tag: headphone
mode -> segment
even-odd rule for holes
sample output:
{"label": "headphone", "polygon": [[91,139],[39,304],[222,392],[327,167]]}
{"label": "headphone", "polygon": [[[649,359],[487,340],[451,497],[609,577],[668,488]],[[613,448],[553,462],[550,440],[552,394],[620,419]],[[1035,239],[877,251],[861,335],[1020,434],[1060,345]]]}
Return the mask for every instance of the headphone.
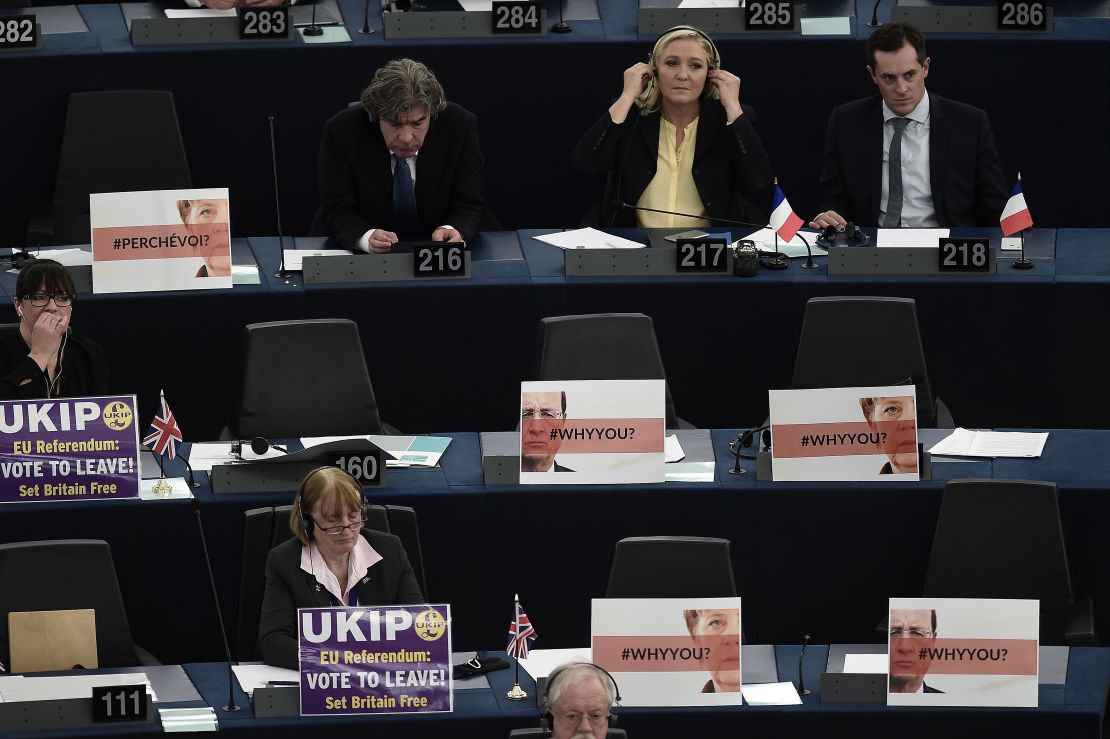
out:
{"label": "headphone", "polygon": [[319,473],[325,470],[337,470],[346,477],[359,489],[362,503],[362,512],[363,518],[368,518],[370,503],[363,488],[354,477],[338,466],[325,465],[314,469],[305,476],[300,485],[294,503],[295,508],[299,514],[301,530],[306,540],[311,542],[314,538],[314,522],[308,514],[303,501],[304,492],[310,480]]}
{"label": "headphone", "polygon": [[[549,699],[555,685],[565,673],[574,669],[583,668],[592,669],[599,680],[603,678],[595,673],[603,673],[613,688],[615,708],[620,709],[621,697],[618,684],[609,672],[597,664],[585,662],[573,662],[558,667],[549,674],[543,696],[543,714],[539,725],[545,736],[551,736],[555,719],[549,708]],[[618,723],[619,714],[611,710],[607,718],[608,727],[614,727]]]}

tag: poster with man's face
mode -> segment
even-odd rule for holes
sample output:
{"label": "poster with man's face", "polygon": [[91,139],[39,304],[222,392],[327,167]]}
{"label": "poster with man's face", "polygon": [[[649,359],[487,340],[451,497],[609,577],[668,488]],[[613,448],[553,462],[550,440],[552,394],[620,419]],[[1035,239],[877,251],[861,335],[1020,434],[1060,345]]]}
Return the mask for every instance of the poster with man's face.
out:
{"label": "poster with man's face", "polygon": [[888,705],[983,706],[1017,706],[1034,707],[1038,705],[1039,639],[1039,602],[1030,600],[988,599],[892,598],[890,602],[888,648]]}
{"label": "poster with man's face", "polygon": [[93,249],[93,290],[97,293],[228,288],[232,286],[232,272],[229,199],[228,188],[202,188],[194,189],[90,194],[91,241]]}
{"label": "poster with man's face", "polygon": [[769,392],[769,401],[772,447],[772,472],[774,480],[841,481],[920,480],[916,410],[916,389],[911,385],[798,390],[773,390]]}
{"label": "poster with man's face", "polygon": [[528,381],[521,384],[520,461],[520,483],[525,484],[559,484],[660,482],[664,481],[665,384],[663,380]]}
{"label": "poster with man's face", "polygon": [[682,598],[676,599],[596,599],[592,601],[592,660],[613,674],[621,689],[622,706],[641,706],[741,705],[741,604],[739,598]]}

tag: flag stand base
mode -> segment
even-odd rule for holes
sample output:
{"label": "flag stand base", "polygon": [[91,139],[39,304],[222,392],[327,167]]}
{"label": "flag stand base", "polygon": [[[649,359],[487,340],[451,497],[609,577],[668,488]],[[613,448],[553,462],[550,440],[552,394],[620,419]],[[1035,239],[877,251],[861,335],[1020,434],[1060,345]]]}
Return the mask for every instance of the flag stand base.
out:
{"label": "flag stand base", "polygon": [[523,700],[527,699],[528,695],[520,686],[519,683],[514,683],[513,688],[507,692],[507,698],[510,700]]}
{"label": "flag stand base", "polygon": [[765,268],[773,270],[780,270],[785,269],[789,266],[789,262],[782,253],[775,252],[773,256],[761,260],[762,266]]}
{"label": "flag stand base", "polygon": [[1022,258],[1015,261],[1012,266],[1013,268],[1021,270],[1026,270],[1034,268],[1034,263],[1030,260],[1026,258]]}
{"label": "flag stand base", "polygon": [[151,488],[151,492],[157,495],[167,495],[171,494],[173,489],[171,484],[170,484],[163,475]]}

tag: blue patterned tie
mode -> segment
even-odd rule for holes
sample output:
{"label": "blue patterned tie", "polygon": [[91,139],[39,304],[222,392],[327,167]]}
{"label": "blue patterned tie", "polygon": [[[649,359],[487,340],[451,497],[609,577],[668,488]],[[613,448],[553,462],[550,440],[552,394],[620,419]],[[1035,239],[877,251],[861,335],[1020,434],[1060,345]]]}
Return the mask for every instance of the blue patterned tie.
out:
{"label": "blue patterned tie", "polygon": [[417,208],[412,177],[407,159],[394,156],[393,187],[393,212],[396,231],[415,230],[417,226]]}

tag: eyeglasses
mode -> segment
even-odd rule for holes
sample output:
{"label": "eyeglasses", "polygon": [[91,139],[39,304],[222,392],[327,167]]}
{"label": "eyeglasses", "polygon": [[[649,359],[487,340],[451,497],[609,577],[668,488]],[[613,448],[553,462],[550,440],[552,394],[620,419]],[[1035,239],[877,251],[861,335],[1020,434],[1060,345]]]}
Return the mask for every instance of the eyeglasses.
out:
{"label": "eyeglasses", "polygon": [[933,637],[935,632],[931,630],[921,629],[890,629],[889,634],[890,638],[915,638],[919,639]]}
{"label": "eyeglasses", "polygon": [[532,410],[523,410],[521,414],[522,421],[529,421],[538,420],[547,421],[560,420],[565,418],[565,413],[560,411],[544,410],[540,410],[538,414]]}
{"label": "eyeglasses", "polygon": [[320,529],[326,533],[333,536],[338,535],[349,529],[356,531],[360,530],[368,519],[363,515],[359,520],[349,524],[323,527],[313,519],[313,523]]}
{"label": "eyeglasses", "polygon": [[66,307],[71,305],[73,301],[73,296],[67,293],[34,293],[23,297],[28,300],[32,306],[39,307],[44,307],[53,299],[57,307]]}
{"label": "eyeglasses", "polygon": [[570,713],[556,714],[556,720],[561,722],[568,726],[578,726],[581,722],[583,718],[586,718],[592,726],[597,727],[604,725],[609,719],[609,714],[602,712],[580,713],[572,712]]}

